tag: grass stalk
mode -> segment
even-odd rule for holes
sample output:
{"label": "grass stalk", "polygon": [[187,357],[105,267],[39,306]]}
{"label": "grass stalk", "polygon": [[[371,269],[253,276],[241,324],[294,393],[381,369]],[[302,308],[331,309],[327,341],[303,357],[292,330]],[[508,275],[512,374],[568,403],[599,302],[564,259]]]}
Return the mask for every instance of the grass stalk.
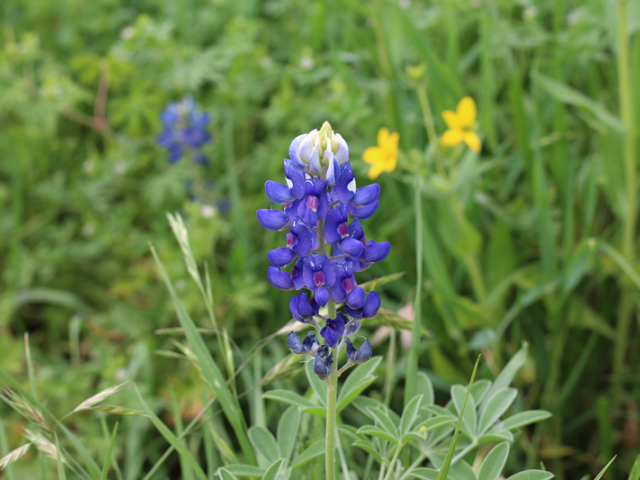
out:
{"label": "grass stalk", "polygon": [[[633,101],[630,77],[629,41],[627,24],[628,6],[628,0],[618,0],[618,80],[620,113],[625,129],[623,135],[623,152],[625,179],[626,201],[627,207],[623,217],[621,250],[626,259],[631,262],[634,257],[634,244],[636,224],[637,185],[636,172]],[[628,332],[633,312],[633,290],[627,286],[623,290],[619,310],[614,353],[614,377],[618,378],[623,369],[628,343]]]}

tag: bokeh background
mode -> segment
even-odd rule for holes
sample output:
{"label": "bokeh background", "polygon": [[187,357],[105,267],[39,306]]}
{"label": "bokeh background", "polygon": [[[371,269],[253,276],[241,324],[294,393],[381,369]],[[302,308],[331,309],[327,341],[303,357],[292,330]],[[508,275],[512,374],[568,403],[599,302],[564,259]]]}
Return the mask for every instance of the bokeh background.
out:
{"label": "bokeh background", "polygon": [[[512,469],[543,464],[563,479],[595,474],[616,453],[611,478],[625,478],[640,447],[640,343],[638,315],[636,143],[632,119],[640,119],[640,1],[629,1],[622,19],[615,0],[324,0],[3,0],[0,6],[0,367],[27,386],[24,334],[28,332],[40,399],[60,417],[100,390],[126,380],[134,382],[163,419],[173,425],[172,397],[185,423],[200,410],[203,398],[197,371],[182,355],[175,313],[150,253],[149,241],[155,246],[192,318],[208,329],[205,306],[190,278],[164,212],[178,212],[184,217],[198,262],[209,265],[217,318],[237,347],[238,364],[254,344],[289,322],[288,294],[273,289],[266,280],[267,251],[282,243],[282,235],[262,229],[254,210],[270,206],[262,187],[267,178],[283,182],[282,163],[292,138],[328,122],[349,142],[353,167],[360,186],[369,182],[362,154],[383,126],[401,135],[398,167],[375,180],[382,186],[380,209],[366,225],[368,237],[392,242],[391,255],[361,276],[362,281],[404,271],[404,275],[380,288],[384,308],[402,315],[364,327],[386,369],[367,393],[401,407],[406,352],[416,280],[416,215],[412,196],[416,174],[421,176],[424,273],[422,323],[433,335],[423,337],[419,367],[431,376],[438,398],[444,399],[452,382],[466,384],[478,352],[484,354],[482,377],[491,378],[526,341],[530,358],[516,379],[519,407],[549,409],[555,416],[517,438]],[[213,140],[202,148],[210,164],[198,166],[185,157],[172,165],[155,139],[162,129],[159,114],[167,103],[189,95],[210,115]],[[414,166],[430,145],[425,120],[431,111],[437,136],[447,129],[440,115],[468,94],[478,105],[476,128],[484,146],[478,156],[462,145],[443,151],[443,172],[430,160]],[[122,418],[116,452],[125,480],[141,478],[167,446],[145,417]],[[283,337],[276,337],[240,372],[239,389],[248,390],[289,354]],[[100,425],[87,412],[65,422],[98,459],[108,444]],[[3,456],[21,443],[22,419],[1,405],[0,449]],[[37,456],[30,454],[13,467],[12,478],[44,478]],[[271,415],[257,395],[249,394],[245,406],[248,417]],[[304,381],[293,368],[280,384],[298,389]],[[117,404],[138,408],[131,389],[118,393]],[[166,461],[158,479],[178,473],[178,458]]]}

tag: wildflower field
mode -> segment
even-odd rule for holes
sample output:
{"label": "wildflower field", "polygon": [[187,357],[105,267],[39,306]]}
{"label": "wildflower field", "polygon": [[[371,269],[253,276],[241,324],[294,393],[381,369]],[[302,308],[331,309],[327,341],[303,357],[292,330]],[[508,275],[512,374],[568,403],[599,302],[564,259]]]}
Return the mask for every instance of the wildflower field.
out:
{"label": "wildflower field", "polygon": [[640,0],[2,0],[0,12],[0,479],[366,480],[490,480],[605,479],[640,480],[640,295],[638,166],[640,154]]}

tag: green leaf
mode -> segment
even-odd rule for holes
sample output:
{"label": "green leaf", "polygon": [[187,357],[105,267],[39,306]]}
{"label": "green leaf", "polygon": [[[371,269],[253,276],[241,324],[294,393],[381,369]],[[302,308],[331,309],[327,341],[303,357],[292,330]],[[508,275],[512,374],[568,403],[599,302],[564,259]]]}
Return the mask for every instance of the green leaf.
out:
{"label": "green leaf", "polygon": [[58,480],[66,480],[66,475],[64,467],[64,461],[63,461],[58,439],[56,434],[55,438],[56,440],[56,457],[58,476]]}
{"label": "green leaf", "polygon": [[523,366],[526,360],[528,351],[526,343],[522,348],[520,348],[503,369],[491,386],[487,394],[487,398],[491,398],[497,391],[509,386],[518,370]]}
{"label": "green leaf", "polygon": [[[429,468],[418,468],[411,471],[411,475],[417,478],[428,480],[437,480],[441,478],[440,471]],[[446,476],[447,480],[453,480],[451,476]]]}
{"label": "green leaf", "polygon": [[417,395],[422,395],[423,397],[422,405],[429,405],[433,404],[434,398],[434,392],[432,383],[428,375],[423,372],[418,372],[416,379],[416,389],[415,391]]}
{"label": "green leaf", "polygon": [[479,426],[477,431],[478,435],[484,434],[507,410],[515,399],[517,395],[517,390],[512,388],[505,388],[494,393],[487,401],[481,413]]}
{"label": "green leaf", "polygon": [[534,80],[540,87],[559,101],[582,109],[588,112],[598,119],[598,120],[612,129],[622,133],[625,129],[624,125],[619,118],[611,113],[601,104],[591,99],[579,91],[563,83],[559,82],[534,71],[531,75]]}
{"label": "green leaf", "polygon": [[111,460],[112,453],[118,428],[118,423],[116,423],[114,428],[108,448],[101,476],[101,480],[107,480],[107,477]]}
{"label": "green leaf", "polygon": [[236,476],[235,476],[230,472],[224,468],[221,468],[218,470],[221,480],[238,480]]}
{"label": "green leaf", "polygon": [[377,408],[368,408],[370,415],[376,420],[377,426],[387,431],[392,437],[396,438],[398,435],[397,429],[391,420],[386,412],[383,412]]}
{"label": "green leaf", "polygon": [[397,272],[386,276],[380,277],[370,281],[358,285],[361,287],[367,292],[374,290],[386,284],[396,280],[404,276],[406,272]]}
{"label": "green leaf", "polygon": [[266,471],[264,469],[253,465],[235,464],[237,465],[229,465],[224,468],[232,474],[237,476],[252,477],[262,477]]}
{"label": "green leaf", "polygon": [[363,434],[371,436],[374,436],[393,443],[399,443],[399,439],[398,439],[392,434],[386,430],[375,426],[368,425],[360,428],[357,432],[359,434]]}
{"label": "green leaf", "polygon": [[416,420],[422,399],[422,395],[416,395],[405,407],[401,418],[400,427],[400,436],[407,434],[411,429]]}
{"label": "green leaf", "polygon": [[449,448],[448,452],[443,465],[437,477],[437,480],[443,480],[447,479],[449,469],[455,450],[459,433],[462,423],[465,410],[475,378],[480,358],[479,356],[476,362],[474,368],[468,388],[464,403],[462,405],[461,412]]}
{"label": "green leaf", "polygon": [[348,405],[365,389],[377,378],[373,373],[383,358],[378,356],[371,359],[367,362],[358,366],[349,376],[344,383],[339,393],[337,411],[340,412]]}
{"label": "green leaf", "polygon": [[167,275],[155,250],[151,245],[151,251],[167,288],[171,295],[178,318],[192,349],[198,360],[198,364],[208,385],[218,400],[236,435],[243,453],[248,462],[255,463],[255,456],[248,437],[244,417],[236,399],[232,394],[222,373],[214,361],[201,335],[176,294],[171,281]]}
{"label": "green leaf", "polygon": [[497,480],[500,475],[505,464],[510,450],[509,443],[504,442],[495,446],[484,459],[478,472],[477,479],[480,480]]}
{"label": "green leaf", "polygon": [[501,425],[501,428],[505,430],[512,430],[527,425],[544,420],[551,417],[552,413],[542,410],[529,410],[531,411],[520,412],[504,420]]}
{"label": "green leaf", "polygon": [[411,432],[410,432],[403,435],[400,440],[400,443],[405,444],[409,443],[412,441],[423,440],[424,438],[423,436],[417,433]]}
{"label": "green leaf", "polygon": [[258,425],[250,428],[249,431],[249,437],[256,451],[260,453],[265,458],[269,464],[272,464],[282,457],[277,443],[271,432],[264,427]]}
{"label": "green leaf", "polygon": [[285,460],[288,460],[295,446],[299,428],[301,415],[300,410],[294,407],[289,407],[282,415],[278,424],[277,435],[278,446],[281,454]]}
{"label": "green leaf", "polygon": [[450,466],[449,476],[457,480],[477,480],[476,475],[471,466],[463,459]]}
{"label": "green leaf", "polygon": [[311,407],[309,408],[303,408],[300,410],[304,413],[306,413],[322,418],[326,418],[326,408],[324,407]]}
{"label": "green leaf", "polygon": [[505,441],[509,442],[513,442],[514,438],[513,434],[509,431],[503,430],[505,431],[501,431],[491,432],[486,434],[482,436],[477,440],[477,444],[480,445],[488,443],[493,443]]}
{"label": "green leaf", "polygon": [[278,389],[277,390],[273,390],[263,393],[263,398],[271,399],[283,402],[300,408],[314,407],[318,406],[306,398],[294,392],[288,390]]}
{"label": "green leaf", "polygon": [[507,480],[549,480],[555,476],[551,473],[546,471],[538,470],[525,470],[509,477]]}
{"label": "green leaf", "polygon": [[307,362],[305,365],[305,369],[308,381],[314,391],[318,397],[320,401],[322,406],[326,406],[327,390],[327,386],[324,381],[320,380],[318,376],[313,372],[313,367],[312,362]]}
{"label": "green leaf", "polygon": [[280,471],[282,466],[284,462],[284,459],[280,459],[276,461],[275,461],[267,470],[262,478],[262,480],[275,480]]}
{"label": "green leaf", "polygon": [[367,452],[374,457],[379,464],[384,465],[388,463],[388,460],[380,455],[380,454],[377,450],[369,440],[360,440],[353,443],[352,442],[352,446],[359,448]]}
{"label": "green leaf", "polygon": [[450,415],[445,416],[440,416],[432,418],[423,422],[416,427],[417,430],[420,430],[424,428],[423,432],[427,433],[437,428],[441,427],[445,425],[451,424],[456,422],[457,418]]}
{"label": "green leaf", "polygon": [[291,466],[292,470],[299,468],[307,463],[313,459],[317,457],[325,454],[325,440],[320,440],[310,446],[300,454],[294,458]]}
{"label": "green leaf", "polygon": [[628,480],[640,480],[640,453],[636,458],[630,474],[629,475]]}
{"label": "green leaf", "polygon": [[451,412],[448,410],[440,406],[436,405],[430,405],[428,406],[423,406],[422,409],[425,410],[429,411],[431,413],[436,416],[450,416],[454,419],[458,417],[453,416]]}
{"label": "green leaf", "polygon": [[143,409],[150,419],[156,428],[162,435],[178,452],[183,459],[191,466],[198,477],[202,480],[208,480],[206,475],[193,455],[187,447],[183,443],[154,413],[144,400],[137,387],[137,385],[134,385],[138,397]]}
{"label": "green leaf", "polygon": [[491,381],[485,379],[481,379],[476,382],[473,387],[471,391],[471,395],[473,395],[476,405],[480,406],[485,399],[486,401],[486,395],[491,385]]}
{"label": "green leaf", "polygon": [[459,415],[462,413],[463,406],[467,401],[468,405],[464,411],[463,420],[463,430],[467,435],[473,439],[475,438],[475,433],[477,426],[477,416],[475,402],[472,396],[466,394],[469,390],[460,385],[453,385],[451,388],[451,398]]}

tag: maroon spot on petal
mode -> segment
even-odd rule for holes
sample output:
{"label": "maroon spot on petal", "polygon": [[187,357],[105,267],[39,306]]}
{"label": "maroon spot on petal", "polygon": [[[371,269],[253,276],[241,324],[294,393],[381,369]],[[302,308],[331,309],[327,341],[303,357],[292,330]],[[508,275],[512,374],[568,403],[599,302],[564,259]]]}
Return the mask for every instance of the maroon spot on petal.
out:
{"label": "maroon spot on petal", "polygon": [[324,281],[325,281],[324,277],[324,273],[320,271],[321,272],[314,272],[314,281],[316,286],[324,285]]}
{"label": "maroon spot on petal", "polygon": [[343,280],[342,285],[348,295],[352,290],[353,292],[353,282],[352,278],[347,278]]}
{"label": "maroon spot on petal", "polygon": [[286,238],[287,238],[286,242],[286,246],[290,248],[291,248],[297,244],[298,242],[297,238],[293,235],[289,233],[288,233]]}
{"label": "maroon spot on petal", "polygon": [[317,212],[318,204],[319,202],[318,197],[310,195],[307,198],[307,207],[312,209],[315,212]]}
{"label": "maroon spot on petal", "polygon": [[338,233],[342,236],[340,237],[344,238],[349,234],[348,227],[348,223],[346,222],[341,224],[338,227]]}

